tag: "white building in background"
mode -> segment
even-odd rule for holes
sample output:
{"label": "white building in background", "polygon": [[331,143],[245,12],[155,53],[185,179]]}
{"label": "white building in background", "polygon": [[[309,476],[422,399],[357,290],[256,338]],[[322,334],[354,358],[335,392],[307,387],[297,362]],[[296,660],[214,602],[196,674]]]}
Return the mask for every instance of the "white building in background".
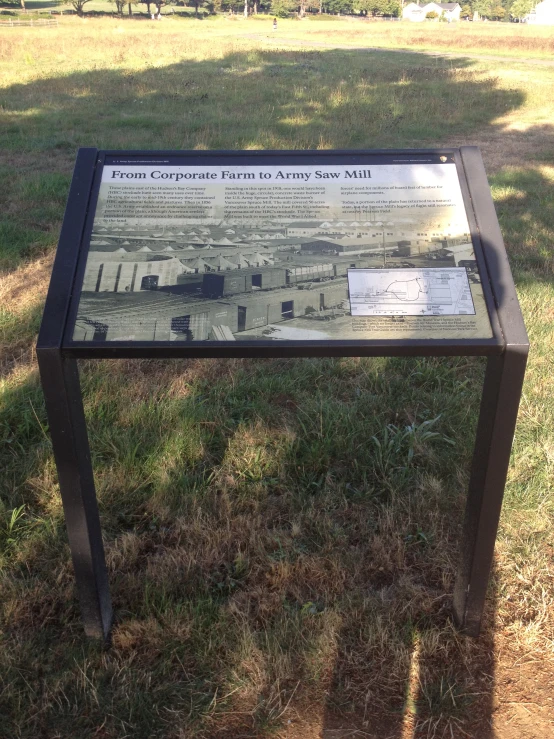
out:
{"label": "white building in background", "polygon": [[[438,17],[443,16],[448,22],[460,20],[461,6],[457,3],[441,3],[431,2],[424,5],[418,5],[414,1],[405,6],[402,12],[402,18],[414,22],[424,21],[429,12],[436,12]],[[553,2],[554,0],[545,0],[545,2]]]}
{"label": "white building in background", "polygon": [[538,3],[532,12],[527,15],[525,19],[527,23],[538,25],[554,25],[554,0],[544,0]]}

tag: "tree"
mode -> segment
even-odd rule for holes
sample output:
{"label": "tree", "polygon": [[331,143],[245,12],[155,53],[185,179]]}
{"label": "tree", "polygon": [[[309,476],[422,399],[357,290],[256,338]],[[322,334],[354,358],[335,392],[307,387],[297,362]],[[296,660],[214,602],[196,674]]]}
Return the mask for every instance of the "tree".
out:
{"label": "tree", "polygon": [[473,12],[477,12],[480,17],[489,17],[491,12],[492,0],[473,0],[472,5]]}
{"label": "tree", "polygon": [[[149,17],[152,15],[151,10],[151,5],[154,5],[156,9],[156,15],[159,15],[161,12],[161,7],[167,2],[164,0],[138,0],[141,4],[145,4],[147,7],[147,13]],[[129,2],[129,0],[125,0],[125,2]]]}
{"label": "tree", "polygon": [[353,4],[352,0],[322,0],[322,7],[324,11],[329,14],[351,14],[353,11]]}
{"label": "tree", "polygon": [[534,9],[535,4],[534,0],[514,0],[510,9],[510,14],[511,16],[520,20],[530,12]]}
{"label": "tree", "polygon": [[460,16],[462,18],[471,18],[472,16],[472,11],[471,6],[466,4],[467,5],[462,6]]}
{"label": "tree", "polygon": [[374,16],[383,15],[390,15],[389,10],[391,6],[390,0],[361,0],[358,4],[360,10],[367,14],[370,14]]}
{"label": "tree", "polygon": [[190,1],[186,4],[190,7],[194,7],[195,11],[195,17],[199,17],[198,16],[199,7],[204,4],[204,0],[188,0]]}
{"label": "tree", "polygon": [[499,4],[498,4],[491,9],[491,18],[492,18],[496,20],[501,20],[505,17],[506,12],[503,7]]}
{"label": "tree", "polygon": [[428,20],[436,20],[439,16],[439,14],[435,11],[432,10],[427,13],[425,17]]}
{"label": "tree", "polygon": [[295,0],[272,0],[271,5],[271,13],[278,17],[288,17],[296,10],[297,6]]}
{"label": "tree", "polygon": [[513,1],[514,0],[500,0],[499,5],[500,3],[505,11],[506,15],[510,15],[511,5],[512,7]]}
{"label": "tree", "polygon": [[78,15],[81,16],[84,14],[84,5],[92,0],[71,0],[71,3]]}
{"label": "tree", "polygon": [[[147,6],[147,10],[148,16],[160,16],[162,6],[168,4],[173,4],[164,0],[138,0],[139,3],[143,3]],[[128,0],[124,0],[124,4],[128,4],[129,10],[129,15],[132,15],[131,5],[135,0],[131,0],[131,2]],[[153,15],[151,12],[151,5],[154,5],[155,9],[155,13]]]}
{"label": "tree", "polygon": [[[270,10],[273,15],[280,17],[287,17],[296,12],[301,19],[305,16],[307,10],[312,7],[318,9],[320,8],[320,0],[271,0]],[[339,0],[339,2],[348,3],[350,0]],[[325,1],[323,0],[323,5],[325,5]]]}
{"label": "tree", "polygon": [[401,16],[402,8],[400,0],[390,0],[387,4],[387,11],[385,15],[397,18]]}

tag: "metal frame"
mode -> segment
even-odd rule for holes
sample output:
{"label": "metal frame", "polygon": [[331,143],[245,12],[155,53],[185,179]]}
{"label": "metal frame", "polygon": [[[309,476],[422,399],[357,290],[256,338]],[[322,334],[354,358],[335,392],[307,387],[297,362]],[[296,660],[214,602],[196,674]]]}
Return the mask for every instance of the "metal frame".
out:
{"label": "metal frame", "polygon": [[504,338],[504,349],[501,355],[488,358],[475,444],[462,538],[461,555],[453,602],[454,616],[457,624],[467,633],[475,637],[479,634],[501,508],[529,349],[529,343],[493,202],[480,153],[478,147],[462,147],[460,151],[485,257],[487,269],[495,301],[496,312]]}
{"label": "metal frame", "polygon": [[92,468],[76,359],[65,355],[62,350],[62,339],[69,308],[78,255],[86,217],[96,160],[96,149],[81,149],[78,154],[37,344],[37,356],[56,464],[85,632],[88,636],[107,639],[112,624],[112,610]]}
{"label": "metal frame", "polygon": [[479,634],[493,552],[525,370],[529,344],[482,160],[478,147],[439,150],[295,152],[139,152],[143,157],[185,156],[196,163],[211,159],[221,163],[237,163],[237,159],[287,163],[356,163],[375,155],[423,156],[452,155],[456,163],[493,332],[492,339],[470,340],[401,340],[310,342],[228,342],[191,342],[187,344],[164,342],[106,342],[95,345],[71,341],[68,334],[74,323],[87,251],[81,247],[91,232],[103,161],[109,157],[136,156],[137,152],[99,152],[95,149],[79,149],[37,345],[37,354],[85,631],[88,636],[108,639],[113,616],[77,366],[77,358],[201,357],[432,356],[488,356],[467,502],[458,574],[454,590],[453,613],[456,624],[472,637]]}

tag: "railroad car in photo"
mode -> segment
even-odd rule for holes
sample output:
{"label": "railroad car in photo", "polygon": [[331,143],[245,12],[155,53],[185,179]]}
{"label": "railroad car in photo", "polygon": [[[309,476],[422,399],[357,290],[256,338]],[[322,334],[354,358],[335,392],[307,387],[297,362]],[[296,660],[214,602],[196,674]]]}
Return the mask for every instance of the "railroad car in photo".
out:
{"label": "railroad car in photo", "polygon": [[202,293],[207,297],[215,299],[236,294],[246,293],[262,289],[272,289],[286,286],[286,269],[275,267],[267,268],[260,268],[244,269],[214,273],[204,273],[202,283]]}
{"label": "railroad car in photo", "polygon": [[287,277],[287,285],[293,285],[308,281],[319,281],[333,278],[335,274],[332,262],[324,264],[315,264],[311,265],[290,267],[286,269]]}

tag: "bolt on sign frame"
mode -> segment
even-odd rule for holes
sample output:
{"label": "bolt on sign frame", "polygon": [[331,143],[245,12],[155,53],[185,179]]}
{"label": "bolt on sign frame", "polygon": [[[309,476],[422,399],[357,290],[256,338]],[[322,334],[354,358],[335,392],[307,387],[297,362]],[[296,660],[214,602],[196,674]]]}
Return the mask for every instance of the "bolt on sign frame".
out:
{"label": "bolt on sign frame", "polygon": [[480,152],[475,146],[441,150],[151,152],[79,150],[37,345],[37,353],[85,632],[87,636],[108,639],[113,617],[77,363],[80,358],[346,357],[485,356],[487,360],[453,602],[455,624],[473,637],[479,634],[529,345]]}

